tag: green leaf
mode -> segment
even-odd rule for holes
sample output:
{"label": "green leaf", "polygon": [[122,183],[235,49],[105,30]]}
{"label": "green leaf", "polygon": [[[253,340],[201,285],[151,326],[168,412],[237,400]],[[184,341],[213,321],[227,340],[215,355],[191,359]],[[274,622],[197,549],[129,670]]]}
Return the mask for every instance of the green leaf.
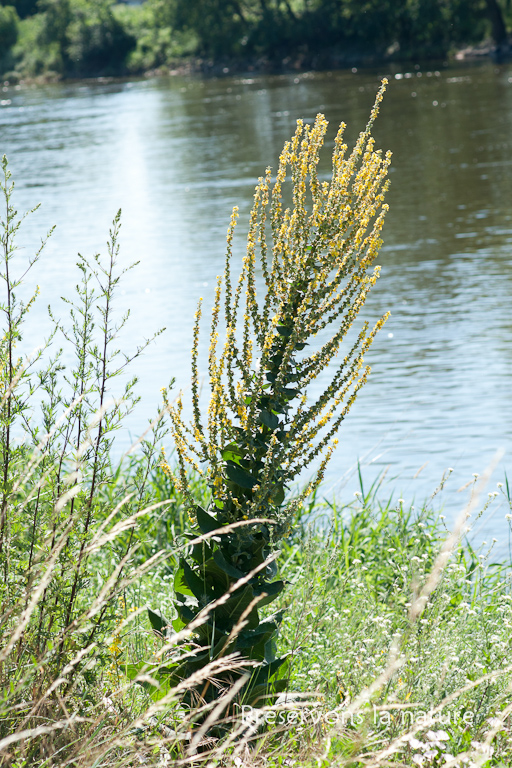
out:
{"label": "green leaf", "polygon": [[[247,585],[242,592],[237,592],[222,605],[215,609],[215,616],[222,621],[227,622],[231,626],[236,624],[253,599],[253,590],[251,586]],[[252,629],[256,628],[259,623],[257,608],[253,608],[250,613],[245,619],[248,623],[247,628]]]}
{"label": "green leaf", "polygon": [[124,669],[125,673],[129,680],[135,680],[140,674],[147,675],[156,681],[157,685],[152,685],[149,681],[145,680],[136,681],[149,695],[155,702],[164,697],[170,691],[169,675],[170,669],[166,668],[161,668],[160,665],[149,665],[143,661],[138,663],[125,665]]}
{"label": "green leaf", "polygon": [[192,592],[193,596],[199,601],[203,598],[208,596],[208,591],[205,583],[192,569],[185,560],[182,560],[180,565],[183,572],[183,577],[186,583]]}
{"label": "green leaf", "polygon": [[277,486],[273,493],[272,498],[272,503],[277,506],[281,506],[284,500],[285,496],[285,491],[283,486]]}
{"label": "green leaf", "polygon": [[266,683],[250,687],[247,695],[244,699],[244,703],[249,704],[253,706],[260,707],[271,705],[275,702],[278,694],[286,690],[288,686],[288,679],[283,678],[268,684]]}
{"label": "green leaf", "polygon": [[240,465],[241,454],[232,452],[228,450],[223,450],[221,456],[222,454],[222,458],[226,461],[230,461],[238,465]]}
{"label": "green leaf", "polygon": [[257,480],[248,472],[242,468],[234,465],[226,464],[226,473],[229,480],[243,488],[252,489],[257,484]]}
{"label": "green leaf", "polygon": [[200,565],[201,571],[205,578],[212,587],[217,598],[222,596],[230,588],[231,580],[224,569],[217,564],[212,557]]}
{"label": "green leaf", "polygon": [[218,521],[208,513],[200,506],[196,506],[195,511],[197,522],[201,533],[205,534],[217,529],[220,527]]}
{"label": "green leaf", "polygon": [[216,536],[207,541],[199,542],[193,545],[191,552],[191,557],[196,563],[200,564],[204,562],[204,560],[209,558],[211,553],[211,545],[213,541],[218,540]]}
{"label": "green leaf", "polygon": [[185,622],[180,619],[181,618],[177,618],[172,621],[172,626],[176,633],[180,631],[186,626]]}
{"label": "green leaf", "polygon": [[280,622],[276,620],[267,620],[260,623],[258,627],[252,630],[244,629],[239,635],[237,643],[237,647],[241,649],[247,649],[261,643],[265,644],[277,631]]}
{"label": "green leaf", "polygon": [[184,566],[183,568],[184,561],[180,559],[180,564],[178,569],[175,574],[173,583],[174,589],[177,594],[186,595],[196,597],[196,596],[187,582],[185,577]]}
{"label": "green leaf", "polygon": [[266,410],[261,410],[258,415],[258,422],[268,427],[269,429],[274,430],[278,427],[279,423],[278,417],[274,414]]}
{"label": "green leaf", "polygon": [[165,629],[170,623],[162,614],[159,610],[153,610],[149,608],[147,609],[148,617],[154,631],[162,635]]}
{"label": "green leaf", "polygon": [[176,593],[176,599],[175,606],[178,613],[179,619],[183,622],[185,626],[194,619],[196,615],[189,605],[185,604],[183,597],[180,593]]}
{"label": "green leaf", "polygon": [[230,442],[224,449],[221,453],[222,458],[226,461],[232,461],[239,465],[240,462],[240,458],[243,458],[245,452],[234,442]]}
{"label": "green leaf", "polygon": [[125,664],[123,668],[125,673],[129,680],[134,680],[141,672],[143,668],[147,674],[148,672],[148,665],[144,662]]}
{"label": "green leaf", "polygon": [[245,574],[227,561],[224,557],[220,549],[216,549],[213,554],[213,559],[216,564],[229,576],[237,580],[244,577],[247,574]]}
{"label": "green leaf", "polygon": [[266,664],[257,670],[251,681],[252,686],[257,686],[262,685],[267,686],[272,677],[273,677],[281,666],[287,661],[290,654],[289,653],[267,664]]}
{"label": "green leaf", "polygon": [[277,581],[263,584],[261,588],[257,592],[255,589],[255,594],[258,595],[266,592],[266,597],[262,598],[262,600],[258,603],[258,607],[262,607],[270,603],[281,593],[285,586],[285,582],[281,580]]}

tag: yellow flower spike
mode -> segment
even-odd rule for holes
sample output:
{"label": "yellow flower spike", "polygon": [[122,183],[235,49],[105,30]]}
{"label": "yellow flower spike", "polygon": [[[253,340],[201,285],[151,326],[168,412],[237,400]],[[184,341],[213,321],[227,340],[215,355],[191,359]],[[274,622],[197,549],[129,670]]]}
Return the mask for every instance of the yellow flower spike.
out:
{"label": "yellow flower spike", "polygon": [[[344,137],[345,125],[341,125],[335,138],[330,182],[318,179],[318,164],[328,125],[324,116],[319,114],[311,126],[298,119],[294,134],[281,151],[273,185],[268,167],[256,185],[240,275],[233,282],[230,274],[239,209],[232,210],[226,238],[227,248],[224,275],[217,280],[212,313],[208,362],[209,401],[203,427],[199,410],[198,350],[201,303],[196,310],[193,341],[192,391],[193,411],[191,426],[184,424],[181,396],[172,407],[171,420],[180,469],[180,484],[185,485],[187,467],[198,467],[197,456],[208,459],[207,472],[215,499],[230,499],[231,514],[241,517],[281,513],[269,506],[276,482],[274,468],[282,466],[287,482],[317,458],[321,461],[316,480],[305,489],[305,495],[313,493],[337,444],[336,433],[369,374],[363,358],[388,315],[378,319],[371,329],[364,326],[351,348],[339,359],[339,350],[381,271],[374,263],[381,244],[380,236],[387,208],[384,198],[391,155],[377,150],[371,132],[386,85],[383,81],[366,127],[349,153]],[[255,486],[247,493],[228,482],[222,450],[234,441],[240,449],[241,467],[256,479]],[[307,399],[309,384],[329,366],[332,375],[323,392]],[[298,391],[285,410],[267,405],[285,387]],[[328,326],[331,332],[322,344],[314,342]],[[257,296],[256,286],[259,273],[264,290]],[[268,425],[276,418],[279,427],[273,431]],[[298,356],[295,351],[307,343],[311,344]],[[161,461],[162,471],[168,472],[164,455]],[[283,199],[292,201],[285,209]]]}

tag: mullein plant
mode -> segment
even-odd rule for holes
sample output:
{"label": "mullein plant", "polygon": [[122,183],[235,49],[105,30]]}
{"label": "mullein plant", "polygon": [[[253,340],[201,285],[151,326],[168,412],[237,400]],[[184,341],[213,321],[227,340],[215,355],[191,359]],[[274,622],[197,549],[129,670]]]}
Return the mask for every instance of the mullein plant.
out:
{"label": "mullein plant", "polygon": [[[195,315],[192,355],[192,417],[190,423],[183,417],[182,394],[172,403],[164,391],[179,465],[174,475],[164,459],[161,465],[181,492],[187,496],[190,468],[207,478],[212,495],[207,510],[195,504],[189,493],[192,537],[174,577],[176,619],[171,624],[157,611],[148,612],[154,629],[172,641],[172,631],[179,632],[178,646],[185,656],[175,655],[158,677],[185,690],[184,704],[219,711],[219,697],[225,697],[227,712],[238,704],[268,704],[287,683],[276,676],[285,659],[275,657],[275,640],[281,617],[280,611],[261,620],[258,612],[284,591],[285,583],[277,579],[276,548],[280,539],[289,533],[290,523],[299,508],[320,483],[337,442],[336,433],[369,374],[362,360],[388,315],[384,315],[371,330],[366,321],[342,358],[339,349],[378,277],[379,267],[373,265],[381,244],[381,232],[387,207],[384,203],[391,154],[376,150],[371,132],[386,86],[383,80],[368,123],[349,155],[342,123],[335,140],[331,181],[320,181],[317,168],[328,123],[320,113],[311,127],[299,120],[293,138],[285,144],[273,185],[269,167],[256,186],[243,265],[238,279],[231,278],[232,248],[238,210],[234,208],[227,235],[227,257],[223,276],[217,279],[212,315],[208,364],[210,397],[206,418],[201,414],[198,345],[202,299]],[[317,472],[301,494],[286,502],[286,490],[292,480],[317,461]],[[308,387],[335,360],[328,385],[320,395],[308,401]],[[264,284],[263,298],[257,297],[256,270],[259,262]],[[314,346],[313,339],[327,328],[332,329],[329,340]],[[285,208],[282,195],[291,183],[292,205]],[[214,664],[232,658],[231,669]],[[221,327],[224,331],[224,343],[218,344]]]}

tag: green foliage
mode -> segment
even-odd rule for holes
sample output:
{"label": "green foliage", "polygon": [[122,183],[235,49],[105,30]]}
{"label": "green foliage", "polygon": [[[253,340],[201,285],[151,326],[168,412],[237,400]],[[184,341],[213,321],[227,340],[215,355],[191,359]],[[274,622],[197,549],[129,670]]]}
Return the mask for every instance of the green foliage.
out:
{"label": "green foliage", "polygon": [[13,51],[15,69],[24,76],[36,76],[50,73],[70,77],[121,74],[126,71],[127,58],[136,45],[135,36],[119,21],[110,4],[100,0],[38,0],[37,13],[24,19],[20,24],[19,40]]}
{"label": "green foliage", "polygon": [[[377,60],[444,57],[455,47],[480,41],[512,21],[510,5],[487,0],[366,0],[362,3],[355,0],[190,0],[149,0],[139,5],[113,4],[108,0],[17,0],[12,3],[21,21],[18,42],[9,58],[5,54],[0,66],[4,71],[11,67],[24,76],[48,74],[70,77],[106,75],[121,75],[174,66],[178,60],[193,55],[210,58],[214,61],[233,59],[247,62],[266,61],[276,65],[291,58],[308,66],[322,67]],[[7,27],[12,40],[12,13],[8,13]]]}
{"label": "green foliage", "polygon": [[[3,56],[0,66],[3,71],[11,67],[24,76],[51,74],[67,77],[121,75],[174,66],[182,58],[197,55],[217,61],[232,59],[253,63],[261,61],[277,64],[292,59],[306,66],[321,67],[379,60],[444,57],[456,46],[479,42],[512,21],[510,2],[500,4],[490,0],[363,0],[230,0],[149,0],[139,5],[113,4],[108,0],[13,0],[12,5],[21,20],[18,44],[8,43],[13,56]],[[12,13],[3,11],[8,38],[12,40]]]}
{"label": "green foliage", "polygon": [[19,19],[14,6],[4,6],[0,5],[0,70],[8,68],[10,62],[9,59],[10,50],[15,44],[18,38],[18,31]]}
{"label": "green foliage", "polygon": [[39,13],[21,20],[19,27],[19,39],[13,50],[13,55],[15,67],[15,71],[24,76],[58,76],[62,71],[62,60],[59,43],[55,41],[45,44],[41,42],[45,37],[45,14]]}
{"label": "green foliage", "polygon": [[[79,258],[77,266],[81,277],[74,296],[64,299],[69,311],[70,327],[54,318],[54,329],[42,347],[30,359],[20,356],[25,321],[39,290],[23,300],[24,279],[39,258],[46,242],[26,264],[20,263],[17,240],[23,219],[13,208],[14,187],[4,155],[0,188],[3,206],[0,228],[3,329],[0,344],[0,595],[0,740],[17,730],[22,720],[31,727],[51,707],[57,691],[86,695],[86,686],[94,683],[106,651],[105,638],[111,628],[117,596],[123,589],[124,569],[131,558],[132,540],[128,537],[115,565],[106,570],[95,561],[95,553],[105,539],[105,527],[120,513],[128,520],[105,541],[131,528],[147,502],[149,479],[158,454],[157,445],[164,433],[159,417],[153,426],[152,436],[141,441],[142,460],[130,480],[129,493],[115,497],[115,509],[106,508],[102,487],[112,481],[110,458],[114,435],[137,401],[134,391],[136,379],[130,379],[112,401],[112,390],[131,362],[140,355],[149,342],[144,342],[129,356],[114,348],[115,338],[129,317],[117,317],[114,297],[124,271],[118,268],[120,214],[116,215],[110,235],[107,260]],[[62,348],[52,354],[53,345],[60,336],[71,348],[75,362],[66,370],[62,363]],[[40,749],[35,745],[28,756],[35,761]]]}
{"label": "green foliage", "polygon": [[37,4],[38,0],[14,0],[11,2],[0,2],[0,6],[13,6],[15,9],[19,18],[23,19],[37,12]]}
{"label": "green foliage", "polygon": [[38,7],[43,12],[44,22],[40,37],[40,44],[48,46],[56,43],[58,47],[62,73],[71,76],[83,76],[92,72],[99,74],[111,74],[119,70],[129,53],[135,46],[135,39],[126,32],[113,13],[110,5],[100,0],[40,0]]}
{"label": "green foliage", "polygon": [[[327,754],[324,765],[362,766],[370,751],[376,765],[390,744],[394,748],[391,760],[402,765],[443,765],[442,752],[460,756],[457,765],[464,765],[461,752],[472,752],[469,765],[491,731],[492,718],[505,718],[505,728],[493,742],[494,760],[484,765],[508,765],[510,761],[510,690],[512,671],[509,661],[509,626],[512,616],[510,551],[504,561],[492,563],[491,547],[475,553],[468,542],[455,542],[448,563],[438,571],[440,550],[448,534],[442,518],[435,514],[429,501],[416,509],[384,493],[383,477],[365,494],[364,489],[353,504],[317,499],[310,510],[315,519],[296,527],[294,535],[283,544],[284,576],[288,579],[287,614],[281,629],[281,646],[292,654],[290,685],[294,691],[310,691],[305,719],[286,728],[286,744],[293,744],[294,756],[300,765],[314,765],[311,754],[323,742]],[[423,586],[436,571],[435,587],[423,612],[413,621],[411,608]],[[503,487],[488,495],[493,505],[510,508]],[[431,760],[420,760],[438,729],[442,729],[442,748],[431,745]],[[262,751],[283,749],[285,741],[269,737]],[[345,713],[362,692],[366,692],[353,718]],[[424,716],[432,710],[433,721]]]}
{"label": "green foliage", "polygon": [[114,5],[113,12],[116,19],[129,36],[136,40],[136,44],[127,57],[126,65],[130,72],[141,72],[168,65],[180,58],[195,52],[197,45],[197,39],[194,32],[179,30],[175,30],[172,18],[172,4],[161,0],[148,0],[140,5],[135,6],[124,4]]}
{"label": "green foliage", "polygon": [[221,57],[228,55],[242,55],[244,47],[242,41],[250,28],[247,23],[240,4],[237,0],[192,0],[188,2],[176,1],[172,18],[172,26],[179,30],[192,30],[197,37],[199,44],[198,52],[202,55]]}
{"label": "green foliage", "polygon": [[396,58],[445,56],[453,45],[479,41],[490,30],[486,0],[389,0],[382,2],[375,0],[345,0],[341,3],[334,0],[298,0],[294,2],[274,2],[266,0],[192,0],[176,0],[173,24],[179,29],[190,29],[197,35],[200,54],[217,58],[263,55],[274,61],[293,56],[320,63],[335,60],[341,61],[378,59],[390,54]]}
{"label": "green foliage", "polygon": [[403,56],[445,56],[454,45],[479,41],[486,33],[487,29],[485,21],[485,5],[478,0],[451,0],[447,2],[432,3],[427,0],[409,0],[401,17],[396,38]]}

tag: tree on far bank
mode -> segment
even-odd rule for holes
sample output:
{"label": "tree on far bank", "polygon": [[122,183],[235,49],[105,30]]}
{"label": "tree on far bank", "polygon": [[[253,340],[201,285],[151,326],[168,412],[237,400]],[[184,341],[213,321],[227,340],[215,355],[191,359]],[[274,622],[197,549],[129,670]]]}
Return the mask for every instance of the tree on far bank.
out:
{"label": "tree on far bank", "polygon": [[[493,40],[496,46],[500,48],[507,43],[508,37],[503,14],[500,6],[497,0],[486,0],[486,4],[488,16],[491,23],[492,35]],[[507,0],[507,7],[511,6],[509,0]]]}

